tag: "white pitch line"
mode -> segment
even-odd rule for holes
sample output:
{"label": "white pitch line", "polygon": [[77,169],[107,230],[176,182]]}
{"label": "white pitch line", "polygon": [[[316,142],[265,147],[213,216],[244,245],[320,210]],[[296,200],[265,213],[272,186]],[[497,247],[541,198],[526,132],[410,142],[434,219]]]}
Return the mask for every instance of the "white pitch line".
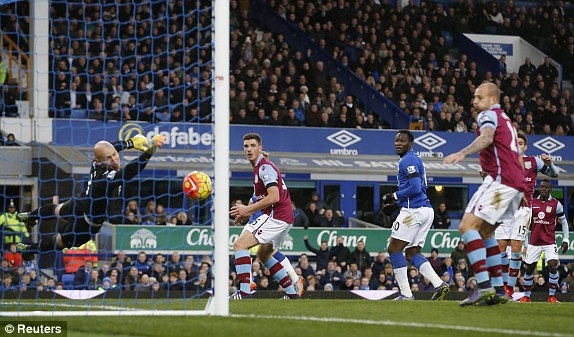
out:
{"label": "white pitch line", "polygon": [[511,335],[530,336],[555,337],[574,337],[574,335],[570,334],[524,330],[517,330],[488,328],[472,326],[456,326],[440,324],[392,321],[384,320],[380,321],[372,320],[353,319],[343,318],[318,317],[300,316],[286,316],[264,315],[252,315],[232,314],[231,317],[244,318],[284,319],[289,320],[311,321],[318,322],[354,323],[359,324],[375,325],[396,326],[423,328],[431,328],[448,330],[469,331],[484,332]]}
{"label": "white pitch line", "polygon": [[123,307],[119,307],[107,305],[96,305],[74,304],[67,303],[47,302],[36,302],[32,303],[20,302],[4,302],[4,304],[12,305],[25,306],[34,306],[57,307],[77,308],[90,309],[99,309],[108,310],[125,311],[136,310],[135,308]]}

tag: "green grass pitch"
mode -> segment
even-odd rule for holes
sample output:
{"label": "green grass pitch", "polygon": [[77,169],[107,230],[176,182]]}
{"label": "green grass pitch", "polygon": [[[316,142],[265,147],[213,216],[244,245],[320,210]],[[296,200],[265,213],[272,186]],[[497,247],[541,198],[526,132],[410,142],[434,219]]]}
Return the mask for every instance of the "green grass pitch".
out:
{"label": "green grass pitch", "polygon": [[[93,317],[15,318],[0,317],[2,321],[45,320],[66,320],[68,327],[67,336],[96,337],[104,336],[123,337],[147,336],[151,337],[216,336],[265,336],[282,337],[394,336],[453,336],[462,337],[525,336],[574,337],[574,327],[571,322],[574,317],[574,303],[512,303],[491,307],[460,307],[456,301],[433,302],[429,301],[414,301],[320,300],[287,301],[266,299],[230,301],[230,317]],[[133,303],[128,300],[106,303],[111,306],[121,305],[142,308],[162,308],[167,304]],[[183,303],[169,303],[169,309],[178,309]],[[51,310],[52,308],[30,308],[26,306],[19,310]],[[189,309],[196,309],[199,304],[195,303],[185,305]],[[15,310],[5,305],[4,310]]]}

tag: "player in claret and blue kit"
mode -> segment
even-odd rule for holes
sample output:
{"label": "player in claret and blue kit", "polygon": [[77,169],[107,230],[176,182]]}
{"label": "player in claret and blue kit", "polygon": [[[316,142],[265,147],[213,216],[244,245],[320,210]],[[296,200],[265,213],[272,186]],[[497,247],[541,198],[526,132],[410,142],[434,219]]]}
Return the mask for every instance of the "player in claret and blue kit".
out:
{"label": "player in claret and blue kit", "polygon": [[532,199],[532,228],[525,258],[526,270],[524,277],[524,296],[518,302],[531,302],[530,296],[533,284],[533,275],[542,252],[543,252],[548,265],[549,275],[549,283],[548,281],[549,293],[548,302],[554,303],[558,302],[555,295],[558,284],[559,275],[557,268],[559,262],[555,231],[558,220],[562,226],[563,237],[561,247],[562,254],[567,253],[569,242],[569,229],[562,204],[550,195],[552,188],[552,184],[550,180],[544,178],[539,185],[540,195],[536,198]]}
{"label": "player in claret and blue kit", "polygon": [[[391,213],[400,207],[400,212],[392,227],[392,232],[388,250],[397,282],[400,289],[400,294],[395,300],[415,300],[408,283],[407,269],[407,259],[435,286],[435,292],[432,297],[433,300],[442,300],[450,289],[448,285],[440,279],[426,258],[419,253],[424,246],[428,232],[434,219],[434,211],[426,195],[427,185],[425,168],[421,158],[412,149],[414,138],[413,134],[407,130],[399,130],[395,138],[395,145],[396,153],[401,157],[397,174],[398,186],[398,192],[384,195],[382,200],[384,205],[383,211],[387,214]],[[406,258],[402,251],[405,250]]]}
{"label": "player in claret and blue kit", "polygon": [[503,286],[501,251],[493,234],[499,223],[512,220],[522,201],[525,205],[527,200],[522,200],[526,188],[522,163],[522,154],[517,141],[517,135],[511,121],[499,105],[500,90],[494,83],[483,83],[475,91],[472,103],[479,112],[477,138],[465,148],[444,158],[443,163],[457,163],[473,153],[480,152],[479,156],[480,164],[485,173],[484,180],[469,202],[459,226],[462,240],[466,243],[466,250],[478,282],[477,290],[468,298],[460,302],[460,306],[477,305],[494,305],[508,302],[509,298]]}

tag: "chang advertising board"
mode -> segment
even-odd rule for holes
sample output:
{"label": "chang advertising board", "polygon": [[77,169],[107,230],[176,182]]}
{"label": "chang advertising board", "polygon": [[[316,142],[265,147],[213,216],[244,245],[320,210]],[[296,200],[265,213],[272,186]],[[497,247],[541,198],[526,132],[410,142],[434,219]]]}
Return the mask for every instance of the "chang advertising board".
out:
{"label": "chang advertising board", "polygon": [[[204,226],[179,226],[175,227],[151,226],[114,225],[114,250],[118,251],[122,250],[129,254],[136,254],[141,251],[169,253],[175,251],[185,254],[207,254],[211,252],[213,247],[212,228]],[[364,242],[366,250],[375,257],[379,251],[386,251],[390,239],[391,229],[319,228],[292,228],[280,244],[278,248],[287,255],[299,255],[308,252],[303,237],[308,236],[309,243],[314,247],[319,247],[324,240],[330,248],[336,246],[338,236],[342,241],[344,246],[353,251],[360,241]],[[430,230],[427,237],[426,244],[421,253],[430,254],[432,248],[437,248],[441,256],[449,256],[456,247],[461,239],[458,230]],[[228,246],[231,255],[233,249],[233,245],[240,235],[243,227],[231,225]],[[567,254],[574,254],[574,232],[570,236],[570,249]],[[562,243],[562,233],[556,232],[557,242]],[[561,257],[571,258],[570,255]]]}

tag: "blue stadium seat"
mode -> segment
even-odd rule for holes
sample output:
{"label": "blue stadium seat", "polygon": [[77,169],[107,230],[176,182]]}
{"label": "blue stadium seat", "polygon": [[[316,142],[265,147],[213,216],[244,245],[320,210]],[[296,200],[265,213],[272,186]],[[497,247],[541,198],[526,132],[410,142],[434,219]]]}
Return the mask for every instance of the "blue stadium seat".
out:
{"label": "blue stadium seat", "polygon": [[61,278],[61,280],[64,286],[64,290],[73,290],[74,286],[73,287],[73,282],[75,274],[63,274]]}
{"label": "blue stadium seat", "polygon": [[86,119],[87,117],[87,110],[83,109],[73,109],[75,110],[71,110],[71,113],[70,118],[75,119]]}

